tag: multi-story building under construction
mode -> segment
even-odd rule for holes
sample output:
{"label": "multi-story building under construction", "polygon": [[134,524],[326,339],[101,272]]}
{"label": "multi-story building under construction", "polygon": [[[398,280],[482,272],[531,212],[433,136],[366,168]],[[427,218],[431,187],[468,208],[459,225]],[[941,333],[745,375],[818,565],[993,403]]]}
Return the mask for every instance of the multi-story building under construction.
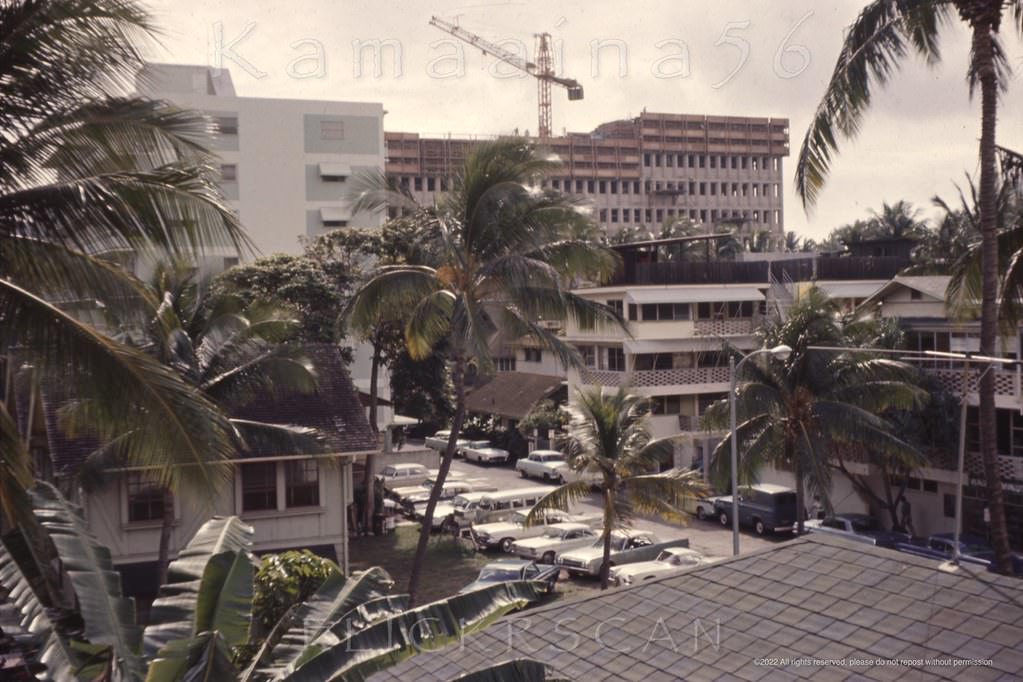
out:
{"label": "multi-story building under construction", "polygon": [[[784,233],[782,176],[784,159],[789,153],[788,119],[653,113],[643,112],[639,117],[603,123],[590,133],[571,133],[550,139],[550,150],[564,163],[560,171],[546,181],[553,188],[589,201],[600,224],[612,235],[626,225],[658,226],[667,220],[683,218],[710,226],[722,222],[737,224],[750,233],[767,232],[778,238]],[[422,136],[417,133],[385,132],[387,173],[402,181],[418,200],[430,202],[435,193],[444,191],[476,139]]]}

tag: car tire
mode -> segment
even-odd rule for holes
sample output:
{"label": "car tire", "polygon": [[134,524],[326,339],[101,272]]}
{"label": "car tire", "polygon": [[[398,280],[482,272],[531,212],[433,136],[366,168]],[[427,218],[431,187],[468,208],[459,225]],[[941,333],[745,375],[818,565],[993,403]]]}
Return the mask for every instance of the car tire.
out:
{"label": "car tire", "polygon": [[702,505],[698,505],[696,512],[696,518],[701,521],[707,520],[707,516]]}
{"label": "car tire", "polygon": [[762,536],[766,534],[767,530],[766,526],[762,520],[758,518],[759,519],[754,519],[753,527],[755,532],[758,536]]}
{"label": "car tire", "polygon": [[541,560],[541,563],[546,564],[554,564],[556,557],[554,552],[550,551],[544,553]]}
{"label": "car tire", "polygon": [[549,474],[545,472],[542,475],[542,481],[545,483],[549,483],[551,482],[551,478]]}
{"label": "car tire", "polygon": [[566,480],[563,474],[559,474],[559,476],[556,482],[557,485],[562,486],[566,484]]}
{"label": "car tire", "polygon": [[505,553],[511,553],[514,542],[514,538],[503,538],[499,543],[500,549]]}
{"label": "car tire", "polygon": [[525,479],[529,477],[524,469],[519,471],[521,478],[523,478]]}
{"label": "car tire", "polygon": [[722,526],[727,527],[730,525],[730,520],[728,514],[725,512],[721,512],[719,516],[719,520]]}

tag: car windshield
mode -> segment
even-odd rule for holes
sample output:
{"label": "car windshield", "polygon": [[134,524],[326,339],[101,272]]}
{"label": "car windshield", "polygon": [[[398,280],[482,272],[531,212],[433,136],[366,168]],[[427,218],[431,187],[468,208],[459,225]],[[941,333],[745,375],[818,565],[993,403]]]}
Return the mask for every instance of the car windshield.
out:
{"label": "car windshield", "polygon": [[552,528],[547,528],[542,536],[549,538],[559,538],[563,537],[565,533],[562,529]]}
{"label": "car windshield", "polygon": [[527,514],[520,512],[515,512],[509,520],[510,523],[521,525],[525,525]]}
{"label": "car windshield", "polygon": [[520,574],[518,569],[514,569],[506,567],[484,567],[478,577],[478,581],[495,581],[493,582],[515,580],[519,579]]}
{"label": "car windshield", "polygon": [[657,558],[656,561],[663,562],[672,562],[672,558],[676,556],[672,552],[668,551],[662,551]]}
{"label": "car windshield", "polygon": [[464,497],[458,496],[453,499],[453,507],[457,509],[467,509],[472,508],[472,502],[468,499]]}
{"label": "car windshield", "polygon": [[877,531],[879,528],[877,521],[871,517],[867,519],[857,519],[850,521],[854,532],[861,533]]}

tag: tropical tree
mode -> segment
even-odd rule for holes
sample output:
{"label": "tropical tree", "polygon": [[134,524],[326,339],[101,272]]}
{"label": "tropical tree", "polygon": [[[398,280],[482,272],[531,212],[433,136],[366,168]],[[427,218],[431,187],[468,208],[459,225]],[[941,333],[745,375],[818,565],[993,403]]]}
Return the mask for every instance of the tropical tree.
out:
{"label": "tropical tree", "polygon": [[[673,458],[674,438],[653,439],[647,427],[649,409],[645,398],[629,394],[621,387],[615,394],[605,394],[598,390],[579,392],[566,408],[570,416],[566,436],[558,443],[573,471],[600,475],[597,487],[603,503],[603,561],[600,572],[601,588],[606,590],[609,584],[611,539],[612,530],[628,526],[635,515],[654,515],[684,524],[689,517],[683,510],[683,501],[704,495],[707,491],[697,471],[674,469],[657,474],[662,463]],[[588,496],[592,485],[590,475],[552,490],[538,501],[527,516],[527,524],[539,523],[551,509],[568,509],[571,504]]]}
{"label": "tropical tree", "polygon": [[[145,63],[140,52],[155,31],[146,12],[133,0],[17,0],[0,4],[0,81],[4,82],[0,116],[5,133],[0,141],[0,322],[0,353],[7,353],[9,366],[32,366],[37,386],[60,386],[62,392],[89,403],[91,428],[112,439],[130,431],[146,434],[126,444],[123,455],[134,466],[155,466],[161,482],[174,488],[183,481],[210,490],[228,473],[225,467],[207,465],[232,457],[231,427],[213,406],[166,366],[77,319],[68,309],[69,301],[85,301],[94,309],[117,309],[144,325],[158,306],[136,279],[103,257],[107,253],[131,251],[145,258],[163,255],[190,258],[207,247],[247,248],[248,242],[216,185],[218,166],[203,145],[214,129],[209,119],[170,104],[129,95],[137,73]],[[7,402],[0,412],[3,509],[26,523],[27,505],[17,502],[31,476],[31,467]]]}
{"label": "tropical tree", "polygon": [[871,211],[871,220],[873,231],[872,238],[899,238],[922,239],[927,232],[927,222],[920,217],[920,209],[913,207],[911,203],[904,200],[899,200],[894,205],[883,202],[881,211]]}
{"label": "tropical tree", "polygon": [[[967,75],[971,96],[978,87],[981,99],[979,205],[982,264],[980,354],[994,355],[998,333],[998,272],[996,130],[999,91],[1008,87],[1011,70],[999,37],[1003,19],[1008,17],[1019,31],[1023,31],[1023,0],[875,0],[869,3],[846,33],[834,72],[803,141],[796,166],[796,188],[806,209],[815,204],[841,138],[853,139],[871,102],[874,85],[885,86],[911,48],[929,64],[940,60],[939,41],[941,28],[956,16],[971,30],[970,62]],[[1001,481],[997,470],[997,436],[994,373],[986,372],[980,382],[980,439],[996,565],[1001,573],[1010,573],[1010,553]]]}
{"label": "tropical tree", "polygon": [[[414,359],[423,359],[444,343],[455,393],[455,408],[450,437],[426,510],[408,587],[413,604],[429,538],[433,513],[448,473],[465,416],[466,370],[471,362],[484,374],[493,368],[490,344],[500,328],[512,336],[530,335],[567,365],[579,365],[578,352],[538,321],[571,318],[586,324],[623,321],[613,310],[570,293],[567,286],[580,280],[601,281],[612,275],[618,262],[612,250],[582,236],[593,230],[589,217],[562,194],[538,189],[540,177],[556,168],[556,163],[539,157],[531,145],[520,139],[505,139],[475,146],[452,181],[452,189],[431,211],[418,213],[437,227],[437,266],[419,265],[383,266],[354,296],[348,315],[353,328],[368,327],[381,319],[404,319],[407,350]],[[421,209],[384,177],[363,178],[354,200],[354,210],[379,210],[390,205],[413,212]]]}
{"label": "tropical tree", "polygon": [[[797,301],[784,321],[768,325],[758,333],[766,348],[785,344],[793,349],[786,361],[773,358],[747,362],[741,366],[736,396],[736,433],[739,449],[739,481],[756,482],[762,469],[769,465],[793,471],[796,483],[798,533],[804,532],[805,492],[819,496],[829,510],[833,450],[850,443],[871,451],[915,461],[920,456],[912,446],[894,434],[880,414],[889,409],[912,409],[923,399],[923,392],[905,381],[911,369],[898,362],[877,358],[851,348],[847,353],[818,350],[811,346],[838,347],[847,345],[839,323],[837,304],[814,287]],[[724,489],[730,479],[730,432],[713,451],[710,470],[716,483]],[[725,399],[711,406],[703,418],[709,427],[728,430],[730,404]]]}
{"label": "tropical tree", "polygon": [[210,519],[171,565],[168,582],[162,586],[144,629],[135,624],[134,602],[124,596],[108,550],[89,534],[82,516],[51,486],[42,484],[31,493],[35,515],[54,544],[65,574],[66,595],[60,604],[51,603],[30,578],[40,569],[35,556],[23,545],[6,538],[0,545],[0,594],[9,599],[15,615],[34,641],[25,650],[43,670],[41,679],[68,681],[124,680],[128,682],[229,681],[307,681],[361,679],[423,651],[452,643],[489,625],[500,616],[541,600],[546,593],[544,584],[525,581],[503,583],[409,610],[406,596],[389,594],[393,582],[385,571],[377,567],[345,577],[333,566],[309,597],[289,608],[268,633],[253,633],[253,598],[260,561],[250,552],[253,530],[235,517]]}

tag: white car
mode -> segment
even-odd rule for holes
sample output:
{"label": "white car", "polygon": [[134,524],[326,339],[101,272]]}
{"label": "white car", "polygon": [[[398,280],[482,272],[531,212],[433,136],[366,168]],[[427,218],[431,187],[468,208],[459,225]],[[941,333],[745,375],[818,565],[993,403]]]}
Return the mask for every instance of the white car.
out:
{"label": "white car", "polygon": [[682,547],[673,547],[662,551],[655,560],[624,565],[612,568],[610,574],[611,580],[617,585],[630,585],[664,575],[700,565],[705,561],[703,556],[697,551]]}
{"label": "white car", "polygon": [[[439,500],[449,500],[459,495],[471,492],[492,492],[498,489],[496,485],[483,479],[467,479],[463,480],[446,481],[440,495]],[[424,509],[432,491],[432,486],[422,488],[401,498],[400,503],[404,508],[417,507],[421,505]]]}
{"label": "white car", "polygon": [[531,509],[518,509],[505,521],[474,525],[471,530],[471,536],[478,549],[492,549],[499,546],[504,552],[512,552],[513,543],[542,535],[547,527],[555,524],[572,523],[581,523],[591,527],[599,526],[602,521],[602,514],[571,514],[561,511],[552,511],[545,514],[541,522],[532,526],[526,526],[525,521]]}
{"label": "white car", "polygon": [[473,461],[486,464],[503,463],[507,462],[511,456],[507,450],[486,446],[488,447],[466,447],[462,451],[466,461]]}
{"label": "white car", "polygon": [[561,523],[548,526],[540,536],[526,539],[513,544],[511,552],[521,557],[534,559],[544,563],[554,563],[564,552],[592,545],[595,541],[599,542],[600,531],[596,530],[585,524],[579,523]]}
{"label": "white car", "polygon": [[[442,455],[446,450],[450,433],[450,429],[436,432],[433,436],[426,437],[423,444],[426,448],[435,450]],[[461,438],[456,441],[455,455],[459,457],[462,448],[467,446],[471,441]]]}
{"label": "white car", "polygon": [[[435,483],[438,470],[431,469],[427,478],[417,485],[411,485],[395,488],[391,488],[387,493],[392,497],[400,500],[404,497],[419,493],[423,490],[430,491]],[[445,480],[445,484],[450,482],[467,480],[467,475],[463,473],[450,470]]]}
{"label": "white car", "polygon": [[564,454],[553,450],[534,450],[525,458],[520,458],[514,466],[523,478],[529,477],[540,478],[545,481],[561,481],[563,472],[568,466]]}
{"label": "white car", "polygon": [[386,489],[390,490],[401,487],[408,487],[417,485],[431,476],[430,470],[424,465],[416,463],[396,463],[385,466],[377,475],[377,479],[381,481]]}
{"label": "white car", "polygon": [[[610,562],[611,566],[648,561],[656,558],[663,550],[673,547],[688,547],[688,539],[665,542],[661,542],[654,534],[647,531],[628,529],[616,529],[611,532],[611,547]],[[599,539],[589,546],[567,552],[557,559],[557,563],[571,573],[596,576],[600,574],[603,563],[603,540]]]}

